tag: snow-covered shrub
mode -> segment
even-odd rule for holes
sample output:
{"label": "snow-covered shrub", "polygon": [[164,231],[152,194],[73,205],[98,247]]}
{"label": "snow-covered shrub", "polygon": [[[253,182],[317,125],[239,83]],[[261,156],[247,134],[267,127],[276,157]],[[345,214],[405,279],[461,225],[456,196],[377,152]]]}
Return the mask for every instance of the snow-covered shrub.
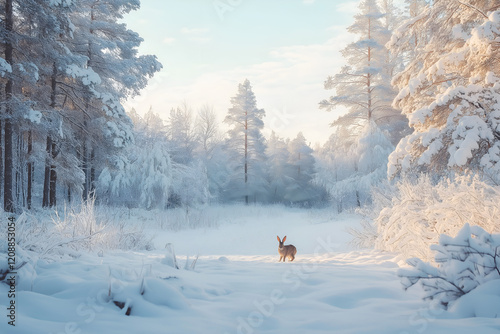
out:
{"label": "snow-covered shrub", "polygon": [[370,220],[362,219],[359,227],[348,227],[347,231],[352,237],[349,243],[350,246],[356,249],[361,249],[372,248],[376,242],[377,236],[377,230],[373,223]]}
{"label": "snow-covered shrub", "polygon": [[[409,259],[407,263],[414,268],[403,268],[399,270],[398,275],[402,280],[405,290],[419,282],[426,293],[424,299],[428,299],[445,309],[449,307],[454,301],[485,283],[500,278],[500,234],[490,234],[480,227],[466,224],[454,238],[444,234],[439,237],[439,244],[430,247],[436,254],[434,260],[438,263],[437,267],[418,258]],[[495,306],[500,312],[500,304]]]}
{"label": "snow-covered shrub", "polygon": [[370,205],[366,205],[361,207],[356,210],[357,213],[364,217],[359,226],[349,227],[347,228],[347,232],[352,236],[352,240],[349,242],[352,247],[360,249],[376,247],[375,246],[378,236],[377,226],[375,222],[379,214],[383,209],[391,206],[392,199],[396,194],[397,190],[396,187],[387,181],[381,183],[377,186],[372,188],[371,194],[372,202]]}
{"label": "snow-covered shrub", "polygon": [[57,215],[53,219],[54,225],[60,236],[63,240],[68,240],[68,246],[76,250],[85,249],[91,251],[107,249],[124,249],[128,250],[143,249],[152,249],[151,237],[144,234],[142,228],[135,226],[129,226],[123,220],[113,221],[105,211],[101,213],[95,205],[95,198],[91,198],[78,207],[69,208],[62,218]]}
{"label": "snow-covered shrub", "polygon": [[32,262],[31,258],[55,259],[66,256],[78,257],[81,251],[97,252],[110,249],[122,249],[126,250],[153,249],[152,237],[145,234],[142,228],[137,226],[130,226],[120,220],[114,222],[106,212],[100,213],[95,204],[94,198],[92,198],[78,206],[66,208],[62,213],[55,211],[50,219],[47,213],[40,212],[36,216],[26,212],[20,215],[16,221],[16,233],[17,251],[26,253],[27,262]]}
{"label": "snow-covered shrub", "polygon": [[432,253],[428,247],[432,244],[436,244],[441,234],[455,235],[465,223],[480,226],[491,233],[500,231],[498,220],[500,213],[500,191],[498,187],[489,185],[480,180],[478,176],[470,177],[465,176],[457,177],[453,180],[444,180],[436,184],[431,181],[428,176],[422,176],[416,181],[403,180],[396,185],[396,191],[389,206],[381,210],[376,220],[378,235],[375,245],[379,249],[403,253],[406,258],[417,257],[427,260],[432,260]]}
{"label": "snow-covered shrub", "polygon": [[185,229],[208,228],[217,228],[219,225],[219,221],[217,216],[207,212],[206,208],[193,208],[186,207],[182,208],[176,208],[167,210],[164,214],[167,218],[168,224],[167,226],[170,230],[177,231]]}
{"label": "snow-covered shrub", "polygon": [[357,207],[362,207],[371,203],[371,192],[373,188],[377,187],[387,179],[387,158],[394,148],[388,138],[388,134],[380,129],[374,121],[363,127],[363,130],[352,136],[349,129],[339,129],[316,155],[316,171],[314,183],[326,189],[332,201],[337,207],[338,212]]}

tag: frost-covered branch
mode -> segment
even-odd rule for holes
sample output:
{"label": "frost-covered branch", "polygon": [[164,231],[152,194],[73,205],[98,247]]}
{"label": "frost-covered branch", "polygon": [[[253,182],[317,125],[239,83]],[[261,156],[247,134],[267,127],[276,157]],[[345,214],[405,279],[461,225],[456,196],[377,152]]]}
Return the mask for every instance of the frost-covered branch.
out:
{"label": "frost-covered branch", "polygon": [[500,234],[493,235],[478,226],[465,225],[454,238],[444,235],[440,236],[439,245],[435,245],[431,248],[438,252],[434,260],[440,265],[436,267],[417,258],[410,259],[406,262],[413,268],[402,268],[397,272],[406,290],[419,282],[425,292],[425,299],[437,301],[442,307],[446,308],[457,299],[473,290],[483,283],[500,278],[500,269],[497,264],[498,252],[500,245]]}
{"label": "frost-covered branch", "polygon": [[472,4],[465,3],[461,1],[457,0],[457,2],[464,6],[465,6],[476,11],[481,14],[484,18],[488,19],[488,17],[485,13],[475,6],[471,5]]}

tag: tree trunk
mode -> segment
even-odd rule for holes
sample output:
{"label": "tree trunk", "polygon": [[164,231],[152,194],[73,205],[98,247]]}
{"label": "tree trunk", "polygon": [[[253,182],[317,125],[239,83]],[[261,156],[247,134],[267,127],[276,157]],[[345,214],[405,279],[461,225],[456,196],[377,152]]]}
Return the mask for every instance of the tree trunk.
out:
{"label": "tree trunk", "polygon": [[[46,150],[47,156],[45,164],[44,180],[44,184],[42,206],[45,207],[53,207],[56,203],[56,167],[54,161],[57,154],[56,149],[56,145],[55,141],[50,134],[47,137]],[[51,77],[51,85],[50,106],[53,111],[55,111],[56,105],[57,71],[57,67],[55,61],[53,64],[53,69]]]}
{"label": "tree trunk", "polygon": [[3,188],[4,182],[4,147],[3,143],[4,133],[3,128],[4,124],[0,118],[0,190],[4,189]]}
{"label": "tree trunk", "polygon": [[[6,110],[4,129],[4,134],[5,138],[4,143],[5,147],[4,158],[4,211],[9,212],[14,212],[13,185],[13,172],[14,168],[13,153],[13,127],[11,118],[12,113],[13,79],[9,77],[5,86]],[[7,33],[7,37],[5,45],[5,61],[13,67],[13,47],[11,39],[13,27],[13,0],[5,0],[5,25]]]}
{"label": "tree trunk", "polygon": [[32,130],[29,130],[28,135],[28,146],[27,150],[28,154],[27,175],[27,208],[29,211],[32,207],[32,191],[34,172],[34,164],[32,161],[32,157],[31,157],[33,149],[32,140]]}
{"label": "tree trunk", "polygon": [[56,158],[58,154],[55,142],[53,141],[52,140],[51,149],[51,155],[50,176],[50,180],[49,185],[50,183],[49,200],[49,206],[53,208],[56,204],[56,186],[57,176],[55,162],[55,158]]}
{"label": "tree trunk", "polygon": [[245,130],[244,141],[245,139],[244,146],[244,171],[245,191],[245,204],[248,205],[249,203],[248,184],[247,186],[248,180],[248,115],[246,110],[245,112],[245,116],[246,114],[245,121]]}
{"label": "tree trunk", "polygon": [[43,194],[42,205],[44,207],[49,207],[50,203],[50,179],[51,165],[50,160],[52,156],[52,139],[49,135],[48,137],[47,135],[46,150],[47,155],[45,163],[44,182]]}
{"label": "tree trunk", "polygon": [[95,149],[93,148],[91,149],[90,162],[90,192],[91,196],[93,196],[95,192],[95,173],[96,175],[95,166]]}
{"label": "tree trunk", "polygon": [[87,146],[87,142],[88,141],[84,140],[82,150],[82,169],[85,177],[84,178],[83,191],[82,195],[83,201],[87,200],[89,196],[89,171],[88,166],[89,162],[88,159]]}
{"label": "tree trunk", "polygon": [[[26,207],[25,185],[24,182],[25,178],[24,169],[25,162],[24,155],[24,139],[22,135],[17,135],[17,155],[16,160],[18,168],[15,169],[16,177],[15,176],[16,194],[16,198],[17,200],[16,207],[22,207],[22,208]],[[14,133],[20,133],[19,129]]]}
{"label": "tree trunk", "polygon": [[[368,117],[368,122],[369,124],[372,118],[372,94],[371,79],[371,75],[369,72],[367,75],[367,91],[368,99],[367,103],[368,105],[367,110],[368,108],[368,112],[367,119]],[[367,56],[368,64],[368,68],[372,67],[371,66],[371,48],[369,45],[368,50]],[[368,25],[368,39],[371,39],[371,18],[369,18]]]}

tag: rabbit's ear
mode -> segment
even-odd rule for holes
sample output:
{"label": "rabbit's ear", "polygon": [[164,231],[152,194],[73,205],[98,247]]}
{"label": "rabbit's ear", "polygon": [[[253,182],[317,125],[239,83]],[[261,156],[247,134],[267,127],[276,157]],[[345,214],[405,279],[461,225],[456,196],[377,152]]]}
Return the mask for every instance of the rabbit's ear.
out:
{"label": "rabbit's ear", "polygon": [[277,236],[277,239],[280,243],[281,241],[279,237],[280,236]]}
{"label": "rabbit's ear", "polygon": [[286,236],[284,236],[283,241],[284,243],[286,240]]}

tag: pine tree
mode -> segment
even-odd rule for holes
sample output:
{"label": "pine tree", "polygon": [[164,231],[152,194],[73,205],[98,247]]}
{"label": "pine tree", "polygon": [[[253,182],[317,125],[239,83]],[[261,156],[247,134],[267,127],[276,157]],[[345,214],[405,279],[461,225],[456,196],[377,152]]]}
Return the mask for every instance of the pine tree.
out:
{"label": "pine tree", "polygon": [[235,164],[234,169],[233,182],[235,187],[236,193],[229,197],[237,198],[241,194],[244,198],[247,205],[252,195],[254,199],[260,194],[266,193],[264,189],[266,184],[264,175],[265,143],[261,131],[264,125],[263,119],[265,115],[265,110],[256,108],[256,99],[249,81],[247,79],[241,84],[239,84],[237,95],[231,99],[232,106],[229,110],[224,122],[231,126],[229,132],[228,145],[231,149]]}
{"label": "pine tree", "polygon": [[[44,184],[42,204],[46,206],[55,206],[57,197],[61,196],[55,190],[67,188],[67,198],[71,198],[71,191],[81,192],[82,168],[87,192],[92,189],[92,183],[100,167],[121,147],[132,140],[130,121],[123,111],[121,101],[139,92],[147,84],[147,78],[154,74],[161,66],[153,56],[137,56],[137,48],[142,40],[137,34],[126,29],[125,25],[118,22],[126,12],[139,8],[136,0],[94,1],[84,0],[72,1],[4,0],[5,10],[0,12],[0,81],[2,105],[2,124],[5,136],[2,140],[2,165],[5,169],[2,174],[4,201],[4,210],[11,211],[24,204],[31,208],[36,181]],[[45,174],[43,164],[34,164],[45,159]],[[96,164],[97,159],[103,163]]]}
{"label": "pine tree", "polygon": [[344,127],[340,127],[335,133],[330,136],[329,140],[325,143],[321,149],[316,152],[316,173],[314,178],[314,182],[325,189],[328,193],[332,202],[336,207],[338,212],[341,212],[347,208],[358,205],[359,199],[359,195],[355,186],[352,181],[357,177],[357,163],[358,158],[357,151],[357,136],[350,135],[348,129]]}
{"label": "pine tree", "polygon": [[381,1],[384,13],[380,9],[376,0],[364,0],[359,4],[360,13],[354,17],[354,22],[347,30],[359,36],[359,40],[346,46],[342,53],[348,64],[342,68],[340,73],[326,78],[325,89],[335,89],[336,95],[319,103],[321,108],[329,111],[341,106],[348,108],[348,112],[332,123],[336,132],[325,146],[318,163],[318,173],[315,178],[315,182],[325,187],[340,211],[349,206],[359,206],[370,201],[370,188],[386,178],[387,157],[392,148],[391,142],[396,144],[407,131],[407,123],[401,113],[391,105],[396,93],[390,84],[394,72],[401,60],[384,46],[390,37],[390,32],[398,22],[398,16],[391,0]]}
{"label": "pine tree", "polygon": [[287,188],[292,181],[290,177],[292,173],[292,168],[289,163],[289,154],[287,142],[281,138],[273,131],[267,143],[266,151],[268,175],[269,179],[269,201],[273,203],[280,203],[284,202]]}
{"label": "pine tree", "polygon": [[350,44],[342,50],[342,55],[347,61],[348,65],[344,66],[339,73],[334,76],[329,76],[325,82],[325,89],[335,89],[336,95],[320,102],[320,108],[330,111],[340,106],[348,107],[348,113],[335,121],[333,125],[344,124],[350,127],[352,131],[359,131],[370,121],[386,116],[388,110],[392,112],[391,104],[393,91],[387,78],[390,71],[387,68],[389,59],[384,45],[389,39],[390,34],[386,27],[382,24],[381,19],[385,16],[381,12],[375,0],[363,0],[360,5],[360,14],[356,15],[354,23],[347,30],[351,33],[359,35],[359,40]]}
{"label": "pine tree", "polygon": [[[500,35],[500,5],[494,0],[470,1],[466,3],[437,0],[423,12],[405,22],[394,34],[391,41],[392,49],[396,52],[404,51],[410,41],[416,43],[417,53],[393,81],[400,91],[393,103],[408,117],[414,133],[404,138],[390,157],[389,175],[393,176],[408,172],[432,172],[439,175],[446,174],[451,170],[462,172],[469,169],[486,173],[497,173],[500,169],[500,134],[499,130],[500,118],[500,72],[498,42]],[[427,39],[414,39],[415,34],[426,33]]]}
{"label": "pine tree", "polygon": [[172,194],[174,181],[174,170],[169,151],[169,146],[163,121],[150,109],[143,118],[133,110],[129,114],[134,123],[134,144],[129,145],[121,151],[122,154],[113,156],[109,163],[99,175],[97,191],[101,201],[107,201],[106,204],[134,207],[142,207],[148,209],[159,208],[163,209],[167,207],[169,198]]}
{"label": "pine tree", "polygon": [[312,154],[313,150],[309,147],[303,134],[299,132],[296,137],[288,143],[288,151],[289,153],[288,162],[290,166],[290,172],[289,177],[291,181],[288,185],[286,192],[285,199],[293,203],[301,203],[308,205],[317,198],[318,193],[317,191],[311,182],[315,172],[314,168],[315,160]]}
{"label": "pine tree", "polygon": [[[35,136],[47,131],[49,120],[58,117],[58,113],[51,101],[54,94],[54,84],[46,79],[52,76],[54,82],[52,73],[59,68],[61,63],[72,57],[60,40],[72,30],[68,15],[72,7],[71,2],[43,2],[32,0],[21,1],[5,0],[0,33],[4,58],[0,60],[1,84],[5,94],[3,108],[5,169],[4,174],[4,210],[13,211],[15,207],[25,205],[31,206],[32,198],[34,163],[32,158],[34,148],[33,141]],[[27,172],[28,170],[27,193],[25,193],[24,180],[25,158],[28,152]],[[55,204],[55,186],[54,191],[50,192],[51,199]],[[56,183],[56,174],[52,171],[52,184]]]}
{"label": "pine tree", "polygon": [[149,78],[162,68],[155,56],[147,55],[140,56],[137,49],[142,40],[138,34],[130,30],[123,24],[119,22],[128,12],[139,9],[139,2],[135,0],[80,0],[78,9],[72,17],[75,28],[73,43],[70,48],[74,52],[87,58],[83,70],[71,68],[66,70],[74,77],[80,78],[83,85],[74,91],[73,101],[79,108],[80,113],[73,116],[80,129],[78,151],[85,176],[83,195],[84,199],[93,191],[96,171],[99,165],[98,161],[104,161],[117,150],[133,142],[132,124],[121,104],[124,99],[137,95],[146,85]]}

